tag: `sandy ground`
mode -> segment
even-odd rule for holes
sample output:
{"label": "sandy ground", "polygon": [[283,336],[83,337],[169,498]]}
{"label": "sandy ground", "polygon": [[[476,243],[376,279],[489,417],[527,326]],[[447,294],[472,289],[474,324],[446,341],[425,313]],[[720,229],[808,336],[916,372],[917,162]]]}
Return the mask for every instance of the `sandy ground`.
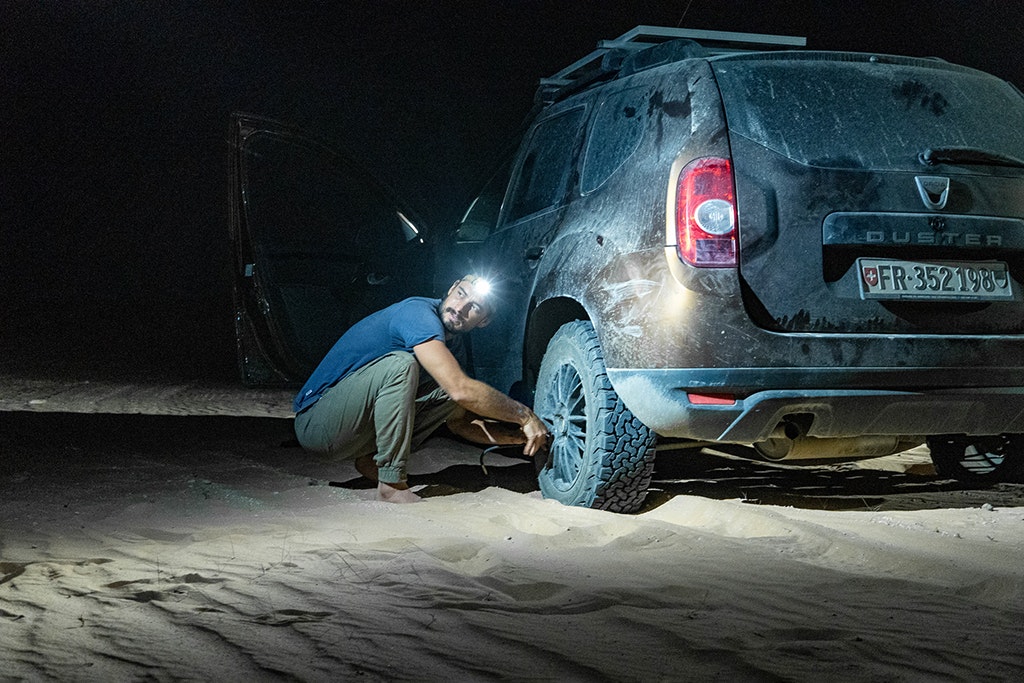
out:
{"label": "sandy ground", "polygon": [[[939,681],[1019,680],[1024,666],[1024,486],[972,490],[934,477],[926,454],[912,453],[867,464],[794,469],[705,454],[664,453],[659,459],[652,492],[642,513],[628,516],[562,506],[539,497],[530,463],[491,453],[481,469],[478,448],[439,436],[415,457],[412,481],[427,500],[411,506],[382,505],[350,467],[313,460],[290,444],[290,422],[251,396],[200,388],[107,387],[92,392],[8,384],[0,420],[0,680],[518,680]],[[175,408],[165,415],[157,414],[170,391]]]}

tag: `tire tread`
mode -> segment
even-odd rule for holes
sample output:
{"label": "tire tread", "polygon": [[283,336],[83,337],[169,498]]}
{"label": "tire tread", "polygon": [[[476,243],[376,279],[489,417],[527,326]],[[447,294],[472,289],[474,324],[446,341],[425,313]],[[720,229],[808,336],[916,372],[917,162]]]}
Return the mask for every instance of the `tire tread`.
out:
{"label": "tire tread", "polygon": [[597,421],[604,429],[586,437],[594,440],[590,449],[600,460],[598,466],[587,472],[587,489],[593,493],[592,500],[562,501],[615,512],[630,513],[637,511],[644,502],[653,471],[655,434],[632,414],[620,400],[612,387],[605,368],[603,353],[592,324],[588,321],[576,321],[564,325],[552,339],[549,349],[564,343],[572,344],[581,352],[590,372],[584,379],[593,389],[593,399],[588,402],[587,411],[596,410]]}

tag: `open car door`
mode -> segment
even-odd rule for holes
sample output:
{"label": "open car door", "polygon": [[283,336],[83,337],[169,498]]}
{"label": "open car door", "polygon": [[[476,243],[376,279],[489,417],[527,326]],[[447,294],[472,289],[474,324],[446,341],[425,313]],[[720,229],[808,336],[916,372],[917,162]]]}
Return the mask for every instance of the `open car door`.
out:
{"label": "open car door", "polygon": [[400,208],[388,192],[351,161],[319,141],[273,121],[238,112],[232,116],[230,228],[234,254],[233,287],[236,331],[241,375],[246,384],[301,383],[343,332],[364,316],[408,296],[429,293],[432,259],[410,213]]}

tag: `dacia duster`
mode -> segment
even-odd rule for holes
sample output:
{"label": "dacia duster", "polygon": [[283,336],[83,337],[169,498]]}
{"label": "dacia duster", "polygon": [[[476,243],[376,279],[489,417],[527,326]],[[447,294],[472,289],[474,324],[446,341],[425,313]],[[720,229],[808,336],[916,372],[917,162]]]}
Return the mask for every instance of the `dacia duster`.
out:
{"label": "dacia duster", "polygon": [[438,283],[470,271],[489,271],[503,295],[502,314],[473,340],[475,376],[531,401],[555,434],[549,455],[538,463],[541,492],[567,504],[633,512],[641,505],[651,478],[656,445],[746,444],[763,459],[809,462],[887,455],[927,443],[938,472],[963,479],[1020,480],[1024,468],[1024,99],[1016,87],[993,76],[937,59],[803,50],[803,39],[638,27],[542,82],[536,106],[518,150],[475,199],[441,256]]}

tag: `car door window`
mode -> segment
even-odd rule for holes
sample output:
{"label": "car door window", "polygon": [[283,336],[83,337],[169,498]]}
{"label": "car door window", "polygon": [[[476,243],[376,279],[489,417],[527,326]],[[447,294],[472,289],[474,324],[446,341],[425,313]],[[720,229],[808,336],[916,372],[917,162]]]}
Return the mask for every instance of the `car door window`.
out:
{"label": "car door window", "polygon": [[483,241],[493,232],[498,220],[502,204],[506,193],[511,172],[513,158],[511,156],[500,168],[498,172],[494,175],[470,206],[458,227],[456,234],[457,242],[476,242]]}
{"label": "car door window", "polygon": [[522,218],[556,206],[564,198],[585,108],[578,107],[546,120],[537,125],[526,153],[520,166],[506,223],[512,223]]}

